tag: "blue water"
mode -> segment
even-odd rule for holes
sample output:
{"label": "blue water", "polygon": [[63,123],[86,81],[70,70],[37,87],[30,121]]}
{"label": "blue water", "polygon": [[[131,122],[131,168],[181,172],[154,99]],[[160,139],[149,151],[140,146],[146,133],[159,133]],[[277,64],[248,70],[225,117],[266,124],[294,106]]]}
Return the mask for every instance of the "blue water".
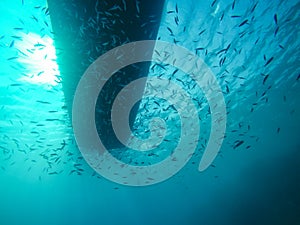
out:
{"label": "blue water", "polygon": [[[198,55],[211,69],[223,90],[227,111],[227,123],[226,136],[219,153],[212,166],[203,172],[198,172],[198,164],[210,133],[210,116],[207,116],[208,106],[204,99],[200,114],[201,122],[201,133],[199,145],[194,155],[184,168],[170,179],[152,186],[133,187],[116,184],[96,174],[83,159],[76,145],[69,116],[65,106],[60,74],[57,63],[50,18],[47,12],[46,2],[42,0],[13,0],[2,0],[0,4],[0,68],[0,180],[0,225],[28,224],[32,225],[39,224],[59,225],[68,224],[147,224],[228,225],[266,224],[295,225],[300,224],[300,91],[300,4],[297,0],[281,1],[236,1],[232,2],[224,1],[185,1],[166,0],[157,39],[177,43]],[[190,95],[203,97],[201,90],[185,88]],[[164,77],[169,77],[175,69],[167,67]],[[185,74],[178,72],[177,78],[188,82]],[[157,69],[148,75],[163,72]],[[237,142],[244,141],[239,147]]]}

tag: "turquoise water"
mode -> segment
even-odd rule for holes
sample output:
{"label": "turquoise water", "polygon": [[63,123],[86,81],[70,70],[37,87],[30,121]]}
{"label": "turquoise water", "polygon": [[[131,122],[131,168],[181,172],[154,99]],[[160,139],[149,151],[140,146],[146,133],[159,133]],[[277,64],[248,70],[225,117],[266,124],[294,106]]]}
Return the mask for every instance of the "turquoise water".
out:
{"label": "turquoise water", "polygon": [[[300,44],[299,40],[300,8],[298,1],[204,1],[200,3],[195,0],[189,2],[166,0],[157,39],[176,43],[198,55],[211,69],[223,90],[227,111],[227,126],[225,139],[217,157],[211,166],[203,172],[198,172],[198,164],[204,151],[210,131],[209,108],[204,98],[199,114],[201,121],[201,132],[199,144],[194,155],[184,168],[168,180],[151,186],[141,187],[132,187],[116,184],[95,173],[83,159],[76,145],[68,112],[65,105],[60,74],[56,60],[56,56],[50,19],[45,1],[13,1],[3,0],[1,4],[0,49],[1,53],[0,114],[0,225],[25,224],[184,224],[190,225],[209,224],[270,224],[291,225],[300,224],[300,143],[299,139],[300,129],[300,76]],[[162,73],[168,79],[175,70],[170,66],[162,71],[159,67],[149,71],[149,76]],[[185,85],[185,89],[192,96],[204,97],[201,90]],[[187,75],[179,71],[174,78],[189,83]],[[178,115],[171,110],[174,129]],[[148,110],[154,110],[154,102],[149,105]],[[174,145],[172,141],[166,148],[170,150]],[[141,111],[137,119],[142,118],[145,112]],[[178,130],[170,130],[171,134],[177,134]],[[144,130],[142,125],[136,129]]]}

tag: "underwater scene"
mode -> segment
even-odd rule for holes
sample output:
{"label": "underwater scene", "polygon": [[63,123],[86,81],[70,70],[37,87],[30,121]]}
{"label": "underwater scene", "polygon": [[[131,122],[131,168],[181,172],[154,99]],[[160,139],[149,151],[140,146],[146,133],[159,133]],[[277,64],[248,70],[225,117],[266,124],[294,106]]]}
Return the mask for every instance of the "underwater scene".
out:
{"label": "underwater scene", "polygon": [[0,225],[84,225],[259,225],[300,225],[300,2],[296,0],[186,0],[1,0],[0,9]]}

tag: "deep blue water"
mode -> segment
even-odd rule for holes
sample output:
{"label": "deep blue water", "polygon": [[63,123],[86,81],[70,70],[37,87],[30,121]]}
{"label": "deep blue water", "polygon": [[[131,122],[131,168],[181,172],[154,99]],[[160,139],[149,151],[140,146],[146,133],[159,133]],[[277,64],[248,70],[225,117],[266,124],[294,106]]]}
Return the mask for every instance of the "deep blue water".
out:
{"label": "deep blue water", "polygon": [[[224,142],[216,159],[208,169],[202,172],[198,172],[198,164],[204,151],[210,131],[210,116],[207,116],[208,106],[204,99],[199,114],[201,121],[201,135],[196,153],[182,170],[168,180],[151,186],[133,187],[116,184],[96,174],[83,159],[76,145],[69,116],[65,106],[60,74],[57,64],[50,18],[47,13],[46,2],[41,0],[34,1],[2,0],[0,4],[0,49],[1,53],[0,114],[0,225],[29,224],[59,225],[64,224],[147,224],[232,225],[265,224],[300,225],[300,76],[300,4],[297,0],[275,1],[262,0],[258,1],[222,1],[166,1],[157,38],[171,43],[176,42],[196,54],[209,66],[219,83],[224,95],[227,113],[227,125]],[[187,92],[193,96],[203,97],[201,90],[195,90],[185,86]],[[169,78],[175,69],[166,67],[163,77]],[[188,82],[185,74],[179,71],[175,78]],[[163,72],[158,68],[149,72],[149,76]],[[175,135],[178,130],[169,131]]]}

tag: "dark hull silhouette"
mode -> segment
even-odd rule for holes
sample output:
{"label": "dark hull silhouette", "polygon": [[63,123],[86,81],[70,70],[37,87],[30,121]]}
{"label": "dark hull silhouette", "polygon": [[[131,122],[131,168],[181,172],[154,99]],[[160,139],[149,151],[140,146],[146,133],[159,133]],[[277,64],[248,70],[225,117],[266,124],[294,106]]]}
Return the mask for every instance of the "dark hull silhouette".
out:
{"label": "dark hull silhouette", "polygon": [[[150,1],[146,0],[141,1],[111,0],[100,1],[94,0],[48,0],[49,10],[54,33],[55,46],[57,51],[57,60],[61,74],[66,103],[70,116],[72,116],[72,107],[73,97],[78,83],[88,66],[101,55],[113,48],[121,45],[127,43],[140,40],[156,39],[163,7],[165,1],[157,0]],[[110,115],[113,101],[120,89],[130,82],[142,76],[146,76],[149,69],[149,63],[139,63],[127,67],[117,72],[106,84],[100,93],[95,111],[96,119],[96,124],[99,135],[105,146],[109,149],[119,148],[123,146],[116,137],[112,129]],[[136,115],[138,106],[136,106],[132,111],[129,121],[132,124]],[[135,94],[142,95],[142,93],[136,93]]]}

